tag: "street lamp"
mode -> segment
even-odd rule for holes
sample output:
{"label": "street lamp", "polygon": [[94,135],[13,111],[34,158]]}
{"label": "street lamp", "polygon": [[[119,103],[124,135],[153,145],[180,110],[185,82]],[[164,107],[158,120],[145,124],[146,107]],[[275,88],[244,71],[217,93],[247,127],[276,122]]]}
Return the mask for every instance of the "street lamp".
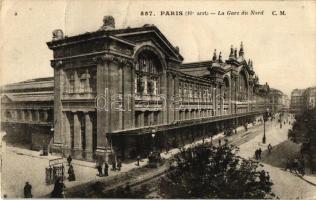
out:
{"label": "street lamp", "polygon": [[265,134],[266,130],[265,129],[266,129],[265,124],[268,119],[268,115],[269,109],[267,108],[263,115],[264,126],[264,134],[262,139],[262,143],[265,144],[266,142],[266,135]]}
{"label": "street lamp", "polygon": [[152,135],[152,150],[154,150],[155,142],[154,144],[154,139],[156,135],[155,136],[156,131],[157,130],[153,129],[152,129],[151,133],[152,131],[151,137]]}

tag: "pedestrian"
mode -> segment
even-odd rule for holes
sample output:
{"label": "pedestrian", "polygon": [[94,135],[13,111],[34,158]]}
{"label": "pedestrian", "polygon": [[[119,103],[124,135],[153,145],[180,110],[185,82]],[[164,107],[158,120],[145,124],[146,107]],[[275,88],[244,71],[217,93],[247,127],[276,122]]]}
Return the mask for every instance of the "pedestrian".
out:
{"label": "pedestrian", "polygon": [[101,177],[103,175],[102,172],[102,164],[99,162],[97,162],[97,166],[96,167],[98,171],[99,174],[97,175]]}
{"label": "pedestrian", "polygon": [[118,159],[117,164],[117,170],[120,171],[122,166],[122,163],[120,159]]}
{"label": "pedestrian", "polygon": [[258,156],[258,149],[256,149],[255,152],[255,157],[257,161],[259,157]]}
{"label": "pedestrian", "polygon": [[112,170],[115,171],[116,171],[117,167],[116,169],[116,161],[115,157],[112,161]]}
{"label": "pedestrian", "polygon": [[137,157],[137,166],[140,166],[140,161],[141,159],[139,155]]}
{"label": "pedestrian", "polygon": [[298,164],[298,160],[299,159],[295,158],[293,163],[293,167],[295,171],[299,171],[298,168],[299,162]]}
{"label": "pedestrian", "polygon": [[305,174],[305,163],[303,158],[301,158],[299,163],[300,169],[299,167],[300,173],[303,177]]}
{"label": "pedestrian", "polygon": [[218,145],[221,146],[221,139],[218,140]]}
{"label": "pedestrian", "polygon": [[269,155],[271,153],[272,149],[272,145],[270,144],[268,145],[268,149]]}
{"label": "pedestrian", "polygon": [[169,145],[170,145],[168,141],[166,143],[166,154],[170,153],[169,152]]}
{"label": "pedestrian", "polygon": [[258,159],[262,160],[261,159],[261,155],[262,151],[260,147],[258,150]]}
{"label": "pedestrian", "polygon": [[66,187],[65,187],[64,183],[59,179],[61,178],[57,178],[55,184],[54,183],[54,188],[52,192],[51,193],[51,197],[54,198],[63,198],[65,197],[64,194],[65,196],[64,192],[66,191],[64,191]]}
{"label": "pedestrian", "polygon": [[30,182],[26,182],[24,188],[24,198],[32,198],[32,186],[28,183]]}
{"label": "pedestrian", "polygon": [[228,139],[225,138],[224,142],[225,140],[225,145],[228,145]]}
{"label": "pedestrian", "polygon": [[[108,170],[109,166],[107,162],[105,162],[104,165],[104,176],[108,176]],[[101,170],[102,172],[102,167]]]}
{"label": "pedestrian", "polygon": [[70,164],[68,171],[68,180],[71,181],[75,181],[76,180],[74,170],[72,165]]}
{"label": "pedestrian", "polygon": [[70,166],[72,161],[72,158],[70,154],[67,158],[68,165]]}
{"label": "pedestrian", "polygon": [[291,163],[289,158],[288,158],[286,163],[285,170],[286,171],[289,169],[291,173]]}

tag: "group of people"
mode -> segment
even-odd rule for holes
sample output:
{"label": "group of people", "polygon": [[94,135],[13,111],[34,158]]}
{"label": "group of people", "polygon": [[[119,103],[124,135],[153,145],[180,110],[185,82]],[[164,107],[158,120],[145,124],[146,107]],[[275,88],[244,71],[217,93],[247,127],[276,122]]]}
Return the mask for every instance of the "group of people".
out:
{"label": "group of people", "polygon": [[305,163],[303,158],[297,158],[297,157],[293,159],[288,158],[286,163],[285,170],[285,171],[289,170],[291,172],[293,171],[300,174],[304,176],[305,172]]}
{"label": "group of people", "polygon": [[[107,162],[101,163],[103,162],[97,162],[97,166],[96,167],[98,171],[98,176],[102,177],[103,176],[108,176],[108,172],[109,166]],[[102,169],[103,167],[103,171]]]}
{"label": "group of people", "polygon": [[260,160],[261,158],[262,151],[260,147],[259,149],[256,149],[255,152],[255,156],[256,160]]}
{"label": "group of people", "polygon": [[[108,169],[109,171],[109,164],[106,162],[99,162],[101,161],[97,162],[96,169],[97,167],[98,172],[98,176],[108,176],[109,174]],[[122,165],[122,163],[120,159],[119,158],[116,162],[115,158],[113,161],[112,159],[112,171],[121,171]]]}

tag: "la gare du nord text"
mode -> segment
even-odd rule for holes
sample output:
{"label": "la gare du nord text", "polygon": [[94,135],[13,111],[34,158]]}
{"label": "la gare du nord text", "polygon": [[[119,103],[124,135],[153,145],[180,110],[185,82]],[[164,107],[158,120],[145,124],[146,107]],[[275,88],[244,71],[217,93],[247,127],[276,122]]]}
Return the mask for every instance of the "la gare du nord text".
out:
{"label": "la gare du nord text", "polygon": [[[197,12],[191,11],[160,11],[160,15],[163,16],[177,16],[194,15],[212,15],[216,14],[215,12],[203,11],[195,11]],[[264,10],[252,10],[248,11],[219,11],[218,10],[217,15],[264,15]]]}

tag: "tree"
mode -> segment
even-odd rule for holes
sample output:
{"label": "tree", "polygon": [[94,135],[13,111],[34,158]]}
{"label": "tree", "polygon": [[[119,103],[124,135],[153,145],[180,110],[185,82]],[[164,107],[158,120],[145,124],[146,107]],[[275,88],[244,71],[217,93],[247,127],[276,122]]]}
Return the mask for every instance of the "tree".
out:
{"label": "tree", "polygon": [[183,150],[174,158],[173,163],[165,176],[160,181],[159,186],[161,195],[165,198],[264,198],[274,196],[271,192],[271,186],[273,185],[267,172],[258,170],[259,163],[255,161],[237,156],[238,148],[226,145],[219,147],[215,147],[208,144],[190,148],[186,150]]}

